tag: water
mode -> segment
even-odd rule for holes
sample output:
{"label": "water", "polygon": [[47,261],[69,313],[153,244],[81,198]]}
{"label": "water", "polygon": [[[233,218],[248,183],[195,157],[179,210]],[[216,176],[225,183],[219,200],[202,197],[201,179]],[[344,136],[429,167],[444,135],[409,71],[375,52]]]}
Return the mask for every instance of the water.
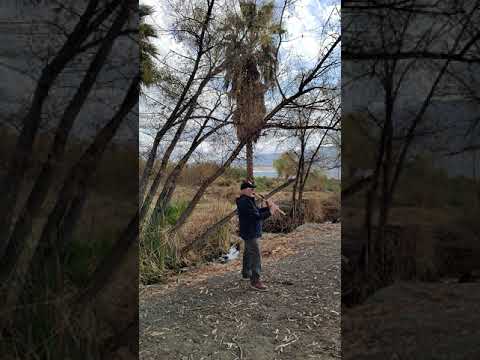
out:
{"label": "water", "polygon": [[[278,177],[278,174],[273,166],[273,162],[281,156],[281,153],[256,153],[254,160],[254,176],[263,177],[274,178]],[[330,147],[326,147],[322,149],[322,158],[324,158],[323,162],[325,168],[322,170],[327,177],[339,180],[341,177],[341,171],[339,162],[337,165],[338,150],[332,146]]]}
{"label": "water", "polygon": [[254,167],[254,171],[253,172],[255,177],[261,177],[276,178],[278,175],[274,168],[263,167],[259,168],[260,167]]}

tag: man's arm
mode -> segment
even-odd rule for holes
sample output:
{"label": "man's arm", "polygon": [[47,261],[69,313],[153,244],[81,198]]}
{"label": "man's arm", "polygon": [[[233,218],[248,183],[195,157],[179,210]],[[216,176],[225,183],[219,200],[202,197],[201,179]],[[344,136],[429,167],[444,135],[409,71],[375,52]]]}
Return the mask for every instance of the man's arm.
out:
{"label": "man's arm", "polygon": [[[262,220],[267,218],[271,215],[269,209],[267,208],[263,208],[259,209],[252,201],[243,200],[245,201],[241,201],[238,205],[238,212],[240,216],[248,217],[252,219],[253,220]],[[267,211],[264,210],[266,209]]]}

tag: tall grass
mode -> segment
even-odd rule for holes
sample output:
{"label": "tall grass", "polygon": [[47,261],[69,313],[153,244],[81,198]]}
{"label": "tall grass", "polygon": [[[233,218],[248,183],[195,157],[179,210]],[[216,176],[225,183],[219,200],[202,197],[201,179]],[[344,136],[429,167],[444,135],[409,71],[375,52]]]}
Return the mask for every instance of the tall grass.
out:
{"label": "tall grass", "polygon": [[[198,249],[204,258],[219,256],[227,251],[230,247],[232,230],[230,224],[226,224],[220,228],[213,234],[209,238],[206,245]],[[229,213],[232,209],[231,205],[222,201],[218,201],[210,206],[208,211],[209,218],[203,225],[204,229],[208,227],[210,223],[214,223],[220,220]]]}
{"label": "tall grass", "polygon": [[140,280],[142,284],[150,284],[162,282],[165,276],[165,271],[169,269],[177,270],[181,264],[213,259],[229,250],[231,240],[232,227],[229,223],[219,229],[207,239],[206,243],[200,244],[194,248],[193,253],[189,253],[189,259],[180,259],[179,254],[179,249],[204,231],[212,224],[221,219],[232,210],[232,205],[224,201],[217,201],[194,213],[185,226],[181,234],[168,234],[167,230],[173,225],[185,209],[188,204],[187,202],[173,202],[163,214],[155,214],[141,235],[139,268],[140,272]]}
{"label": "tall grass", "polygon": [[165,268],[175,268],[178,264],[178,251],[179,245],[177,236],[167,235],[168,228],[173,225],[188,205],[186,202],[173,203],[162,213],[153,213],[151,220],[142,232],[141,237],[139,253],[139,258],[140,281],[144,284],[159,283],[162,279]]}

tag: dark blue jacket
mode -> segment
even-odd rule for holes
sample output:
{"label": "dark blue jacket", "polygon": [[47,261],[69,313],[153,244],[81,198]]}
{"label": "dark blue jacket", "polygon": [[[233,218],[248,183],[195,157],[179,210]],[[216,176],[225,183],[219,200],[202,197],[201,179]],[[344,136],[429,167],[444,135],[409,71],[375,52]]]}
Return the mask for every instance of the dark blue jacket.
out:
{"label": "dark blue jacket", "polygon": [[258,208],[255,202],[255,199],[246,195],[242,195],[236,199],[238,218],[239,216],[240,233],[240,237],[245,240],[248,240],[261,237],[262,231],[262,221],[271,216],[270,211],[268,207]]}

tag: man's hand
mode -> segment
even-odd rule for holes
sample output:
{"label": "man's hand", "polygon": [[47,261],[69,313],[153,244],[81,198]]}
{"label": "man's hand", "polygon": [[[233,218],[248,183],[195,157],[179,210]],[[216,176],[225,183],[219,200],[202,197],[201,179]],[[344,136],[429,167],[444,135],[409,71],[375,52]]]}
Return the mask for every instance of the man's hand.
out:
{"label": "man's hand", "polygon": [[273,201],[269,200],[267,200],[267,205],[269,208],[272,215],[274,215],[277,211],[278,213],[279,208]]}

